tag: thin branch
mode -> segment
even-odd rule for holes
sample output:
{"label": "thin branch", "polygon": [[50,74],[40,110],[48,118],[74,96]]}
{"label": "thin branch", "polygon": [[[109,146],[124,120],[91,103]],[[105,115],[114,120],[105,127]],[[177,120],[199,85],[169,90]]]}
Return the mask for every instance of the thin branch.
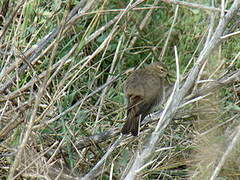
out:
{"label": "thin branch", "polygon": [[90,146],[94,144],[100,143],[108,140],[119,135],[120,133],[120,129],[118,128],[114,128],[107,131],[104,131],[104,132],[87,137],[78,137],[75,144],[77,145],[75,145],[78,149],[82,149],[86,147]]}
{"label": "thin branch", "polygon": [[[215,91],[220,89],[231,84],[238,82],[238,76],[240,79],[240,70],[238,70],[233,73],[229,73],[232,75],[228,75],[224,78],[221,78],[218,83],[210,83],[208,87],[202,88],[195,95],[190,97],[190,96],[185,99],[183,103],[190,103],[189,101],[193,102],[197,101],[195,99],[200,97],[205,96],[210,93],[214,93]],[[87,137],[79,137],[76,143],[77,148],[80,149],[93,145],[95,143],[100,143],[108,140],[119,135],[120,131],[119,128],[114,128],[107,131]],[[145,118],[142,125],[146,124],[147,123],[153,123],[154,120],[161,116],[162,112],[163,111],[159,111],[154,113],[153,113]],[[192,113],[188,111],[184,113],[180,110],[178,110],[175,115],[173,119],[179,119],[184,117],[188,115]],[[216,84],[219,87],[215,88]],[[193,98],[195,101],[192,101]]]}
{"label": "thin branch", "polygon": [[14,175],[16,176],[12,178],[15,179],[16,178],[20,175],[35,163],[41,158],[44,157],[45,153],[46,154],[58,144],[60,143],[57,141],[55,142],[46,150],[42,153],[35,159],[31,162],[23,169],[19,172],[18,173],[18,174]]}
{"label": "thin branch", "polygon": [[84,177],[80,177],[79,180],[85,180],[94,179],[97,175],[99,172],[99,171],[109,155],[113,152],[113,151],[121,142],[123,138],[121,134],[119,137],[110,147],[98,163],[92,168],[90,172],[85,175]]}
{"label": "thin branch", "polygon": [[25,2],[27,0],[24,0],[20,2],[19,3],[14,10],[10,17],[8,21],[4,26],[2,32],[1,30],[2,33],[0,35],[0,41],[6,32],[9,25],[10,25],[14,18],[17,14],[17,13],[20,8]]}
{"label": "thin branch", "polygon": [[[82,104],[85,100],[89,98],[93,95],[100,91],[109,85],[113,82],[118,79],[118,77],[122,74],[120,74],[115,77],[111,79],[112,80],[108,82],[94,91],[88,95],[87,95],[81,100],[76,103],[71,107],[54,118],[53,118],[50,120],[34,127],[34,129],[37,128],[43,127],[48,124],[53,122],[61,117],[71,111],[75,108]],[[116,30],[117,29],[117,25],[120,20],[128,11],[134,7],[135,7],[144,1],[145,0],[139,0],[132,4],[131,5],[131,1],[126,8],[126,11],[120,13],[119,19],[115,22],[115,24],[114,29]],[[91,59],[103,49],[101,48],[104,48],[108,39],[106,38],[99,48],[95,51],[96,52],[88,57],[87,56],[86,64],[88,60]],[[111,34],[107,37],[112,38],[111,35]],[[113,30],[112,33],[114,32]]]}
{"label": "thin branch", "polygon": [[176,22],[178,16],[178,12],[179,6],[177,5],[175,9],[174,18],[169,31],[165,42],[163,48],[159,57],[159,59],[161,62],[165,54],[169,41],[170,37],[172,33],[173,28]]}
{"label": "thin branch", "polygon": [[[159,2],[159,0],[155,0],[152,6],[146,15],[142,21],[141,19],[141,24],[139,25],[139,29],[141,32],[149,20],[149,18],[150,18],[152,14],[154,9],[153,7],[155,7]],[[130,43],[129,47],[133,47],[137,39],[138,34],[139,36],[139,32],[140,31],[136,32],[136,36],[135,34],[133,38],[130,42]]]}
{"label": "thin branch", "polygon": [[56,55],[57,48],[59,44],[62,32],[65,22],[66,15],[65,15],[60,24],[60,28],[61,27],[58,35],[56,43],[53,48],[50,59],[50,65],[48,68],[47,75],[45,78],[43,83],[36,96],[36,99],[33,110],[31,114],[31,116],[27,125],[26,130],[24,134],[23,138],[20,145],[18,147],[18,151],[15,158],[13,163],[10,169],[8,177],[8,180],[12,180],[16,178],[16,177],[17,176],[13,177],[20,161],[25,147],[27,144],[30,134],[31,134],[33,125],[34,125],[37,114],[37,113],[41,99],[44,94],[48,80],[49,76],[50,78],[51,69],[51,65]]}
{"label": "thin branch", "polygon": [[[55,38],[56,38],[60,31],[60,27],[58,27],[54,29],[48,34],[40,40],[28,50],[24,53],[25,57],[28,58],[28,62],[31,63],[38,57],[43,49]],[[63,29],[69,28],[69,22],[72,22],[72,20],[75,16],[74,16],[79,9],[82,8],[82,10],[77,16],[81,16],[92,7],[94,1],[92,0],[87,3],[86,6],[82,7],[84,5],[85,0],[82,0],[77,7],[72,10],[69,14],[70,14],[68,17],[68,27],[66,24]],[[1,72],[0,76],[0,80],[4,78],[5,76],[9,74],[14,70],[16,66],[18,66],[19,61],[17,61],[14,63],[9,67],[4,70],[4,72]],[[2,85],[0,87],[0,94],[4,92],[7,88],[11,87],[12,85],[16,80],[16,76],[13,76],[12,79],[6,82]],[[26,70],[28,66],[25,64],[24,64],[20,67],[19,72],[20,76]],[[71,23],[71,25],[75,25],[72,23]]]}
{"label": "thin branch", "polygon": [[87,36],[86,43],[87,43],[93,40],[97,37],[104,31],[114,24],[115,25],[117,25],[120,20],[123,16],[124,15],[129,11],[138,5],[143,2],[143,0],[139,0],[137,1],[133,4],[129,3],[129,5],[122,11],[110,21],[96,31],[88,37]]}
{"label": "thin branch", "polygon": [[[112,76],[113,72],[114,73],[118,55],[122,42],[123,37],[122,35],[117,46],[113,60],[111,64],[110,70],[109,72],[109,76],[107,78],[106,82],[107,82],[111,81],[113,77]],[[109,88],[110,87],[106,87],[105,90],[104,88],[100,97],[100,103],[98,109],[97,115],[94,125],[93,130],[97,125],[98,123],[100,118],[100,114],[102,109],[103,103],[104,105],[104,101],[105,95],[106,95]]]}
{"label": "thin branch", "polygon": [[36,102],[35,102],[33,111],[29,121],[26,128],[26,131],[20,145],[19,145],[17,154],[11,167],[10,170],[8,178],[8,180],[12,180],[17,167],[20,161],[21,157],[23,153],[23,151],[27,143],[29,137],[32,130],[32,129],[34,122],[35,118],[37,114],[38,107],[40,103],[41,99],[42,96],[45,88],[44,87],[46,86],[42,86],[42,88],[41,88],[36,96]]}
{"label": "thin branch", "polygon": [[[173,4],[184,6],[192,8],[196,8],[201,9],[208,11],[215,11],[221,13],[222,10],[218,8],[206,6],[207,5],[196,4],[198,3],[192,3],[184,1],[174,0],[162,0],[163,2]],[[227,12],[226,10],[225,12]]]}
{"label": "thin branch", "polygon": [[231,142],[230,142],[228,147],[226,151],[224,153],[221,159],[215,169],[211,176],[210,180],[215,180],[217,177],[220,171],[230,154],[236,146],[239,141],[240,137],[240,126],[238,126],[235,131],[235,133],[234,137],[233,137]]}
{"label": "thin branch", "polygon": [[168,107],[165,108],[167,108],[165,116],[160,118],[161,123],[161,127],[160,128],[157,132],[155,131],[153,132],[149,141],[147,145],[143,146],[145,147],[136,158],[130,170],[125,179],[128,180],[136,179],[135,178],[137,174],[137,170],[144,165],[147,161],[148,162],[154,151],[154,148],[160,136],[164,131],[167,126],[176,113],[177,110],[183,99],[187,94],[190,89],[194,84],[195,81],[202,66],[207,60],[207,59],[210,54],[215,48],[219,46],[220,42],[221,42],[220,39],[228,23],[237,11],[240,6],[240,2],[239,0],[235,0],[227,14],[220,21],[211,39],[208,44],[204,47],[199,56],[195,64],[182,87],[177,93],[173,93],[173,98],[172,102],[170,102]]}
{"label": "thin branch", "polygon": [[240,34],[240,31],[236,31],[238,32],[235,32],[222,36],[221,39],[226,39],[233,36],[238,35]]}
{"label": "thin branch", "polygon": [[[47,74],[47,70],[43,72],[37,77],[35,77],[29,82],[21,88],[7,95],[2,98],[0,98],[0,102],[8,101],[19,96],[23,95],[24,91],[25,91],[31,87],[41,79],[43,79]],[[4,128],[0,130],[0,139],[4,139],[9,133],[10,132],[17,127],[22,123],[24,119],[20,118],[19,116],[15,116],[14,119],[9,122]],[[55,70],[56,73],[64,64],[68,63],[68,58],[73,54],[77,47],[77,44],[75,44],[69,52],[68,54],[67,54],[60,60],[53,65],[52,65],[50,70],[51,72]],[[29,107],[30,107],[35,98],[33,97],[27,102],[26,102],[18,108],[15,108],[15,111],[21,109],[20,112],[24,111],[25,110]],[[52,75],[51,80],[53,76],[54,75]],[[12,109],[10,112],[11,113]]]}
{"label": "thin branch", "polygon": [[186,101],[200,96],[204,96],[208,94],[209,93],[213,92],[223,87],[231,84],[236,82],[240,82],[240,70],[236,70],[236,71],[230,73],[217,80],[213,81],[206,85],[202,87],[197,91],[192,94],[186,98]]}
{"label": "thin branch", "polygon": [[121,74],[119,74],[110,81],[99,87],[95,90],[89,94],[85,96],[86,97],[77,102],[72,106],[60,114],[53,118],[45,122],[43,122],[40,124],[33,127],[33,129],[36,129],[41,128],[57,120],[63,116],[70,112],[81,104],[86,100],[91,97],[95,94],[99,92],[109,85],[115,81],[119,78]]}
{"label": "thin branch", "polygon": [[199,133],[199,137],[204,136],[211,132],[212,132],[222,126],[229,123],[229,122],[239,119],[240,115],[240,114],[237,114],[235,115],[229,119],[215,126],[200,134]]}

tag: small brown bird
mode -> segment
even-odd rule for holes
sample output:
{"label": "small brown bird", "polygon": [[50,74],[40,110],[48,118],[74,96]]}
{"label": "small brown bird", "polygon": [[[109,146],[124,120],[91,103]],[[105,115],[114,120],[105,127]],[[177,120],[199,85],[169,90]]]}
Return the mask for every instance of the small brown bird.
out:
{"label": "small brown bird", "polygon": [[122,134],[128,134],[131,132],[132,136],[137,136],[139,131],[140,123],[150,112],[153,107],[161,103],[163,100],[166,89],[170,85],[167,80],[167,73],[163,66],[159,61],[148,66],[143,69],[135,70],[127,79],[125,83],[125,95],[127,99],[128,103],[127,108],[127,118],[126,122],[121,130]]}

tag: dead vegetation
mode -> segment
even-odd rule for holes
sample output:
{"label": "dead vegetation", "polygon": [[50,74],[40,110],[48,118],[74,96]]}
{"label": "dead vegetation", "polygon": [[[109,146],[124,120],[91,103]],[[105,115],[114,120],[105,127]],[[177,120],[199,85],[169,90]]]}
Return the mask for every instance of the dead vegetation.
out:
{"label": "dead vegetation", "polygon": [[[0,147],[0,179],[164,179],[215,179],[219,177],[236,180],[240,176],[239,155],[240,74],[239,47],[239,10],[240,4],[238,0],[215,2],[192,1],[195,2],[165,0],[145,1],[140,0],[132,1],[83,0],[56,1],[26,0],[16,1],[4,0],[0,2]],[[121,137],[120,130],[124,121],[126,108],[122,89],[124,80],[133,67],[137,67],[159,60],[164,63],[172,74],[175,86],[164,108],[146,118],[139,137]]]}

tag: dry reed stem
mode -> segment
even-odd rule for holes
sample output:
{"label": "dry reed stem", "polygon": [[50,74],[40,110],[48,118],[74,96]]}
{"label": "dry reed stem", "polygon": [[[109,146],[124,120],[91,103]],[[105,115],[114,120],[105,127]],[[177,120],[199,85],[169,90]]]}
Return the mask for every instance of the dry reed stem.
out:
{"label": "dry reed stem", "polygon": [[[53,87],[58,89],[54,92],[54,96],[50,95],[49,97],[48,92],[43,92],[47,94],[45,95],[51,100],[49,101],[45,101],[47,105],[44,107],[48,107],[37,117],[38,125],[33,127],[34,129],[38,130],[40,130],[35,128],[41,128],[58,119],[75,108],[78,107],[77,113],[75,113],[75,115],[70,124],[74,124],[73,123],[77,117],[78,111],[82,109],[82,105],[86,105],[88,102],[85,100],[91,97],[87,92],[83,99],[78,101],[78,105],[74,105],[62,113],[61,115],[53,117],[54,121],[50,121],[53,119],[47,120],[46,120],[47,124],[42,123],[44,118],[45,119],[47,119],[46,116],[51,107],[54,107],[54,103],[58,103],[58,101],[62,96],[63,98],[66,89],[71,86],[71,82],[72,83],[82,75],[89,71],[91,67],[88,68],[86,64],[83,65],[84,60],[87,60],[88,57],[79,62],[75,67],[71,68],[71,72],[67,72],[63,79],[61,79],[60,83]],[[110,131],[105,132],[102,134],[97,134],[96,136],[92,136],[81,139],[81,141],[77,142],[71,142],[74,147],[77,152],[79,148],[81,151],[83,147],[86,147],[91,145],[94,143],[102,142],[105,141],[110,138],[116,136],[120,133],[119,132],[117,128],[113,129],[110,129]],[[114,17],[112,21],[107,22],[106,24],[96,31],[91,34],[90,36],[86,36],[86,42],[91,42],[87,40],[93,40],[100,35],[104,31],[108,29],[112,25],[119,22],[122,13],[120,13],[120,14]],[[50,78],[46,70],[46,73],[41,79],[48,76],[48,81],[47,81],[45,86],[51,85],[51,81],[57,74],[62,68],[62,67],[65,63],[65,62],[61,63],[60,62],[62,59],[54,65],[59,64],[61,65],[57,67],[56,66],[56,71],[54,70],[54,72]],[[106,87],[116,80],[114,77],[112,81],[104,87],[102,86],[101,86],[95,90],[93,94],[91,93],[92,96],[99,92],[103,90],[101,99],[100,104],[102,105],[105,100],[103,100],[107,97],[105,96],[107,91],[104,90],[108,88]],[[8,100],[18,97],[26,98],[21,94],[16,92],[18,91],[12,91],[14,92],[9,92],[9,93],[6,97],[0,98],[0,100],[8,102],[5,105],[7,106],[9,102]],[[49,50],[54,49],[55,42],[54,40],[51,44],[44,49],[42,49],[42,53],[37,57],[33,60],[35,61],[41,57],[45,56]],[[33,77],[31,81],[25,85],[29,84],[27,85],[29,86],[25,89],[26,90],[22,89],[22,93],[27,90],[31,90],[31,86],[37,82],[41,83],[40,79]],[[53,156],[50,159],[54,158],[56,154],[58,149],[63,147],[64,151],[65,144],[64,143],[60,145],[59,145]],[[70,134],[74,136],[75,132],[71,133],[71,128],[66,127]],[[32,98],[28,101],[31,105],[34,99],[35,101],[35,97],[30,97]],[[91,13],[84,13],[78,17],[79,20],[79,18]],[[198,100],[195,96],[192,101],[187,103],[191,103]],[[112,161],[111,171],[113,167],[116,168],[115,164]],[[98,67],[100,67],[100,65],[105,57],[104,58],[104,54],[103,57],[100,62]],[[98,165],[96,168],[101,169],[102,164]],[[218,87],[222,87],[226,85],[227,84],[224,84],[218,83],[222,85],[218,86]],[[100,10],[98,11],[92,13],[99,13],[104,12]],[[140,171],[149,164],[145,164],[142,169],[137,170]],[[236,78],[231,80],[231,82],[236,82]],[[87,68],[87,70],[83,72],[82,73],[83,68]],[[78,153],[80,157],[82,156],[80,156],[82,152],[79,151]],[[138,8],[131,8],[133,9],[128,9],[130,10],[128,11],[133,10]],[[65,83],[70,79],[69,84],[68,82],[65,86]],[[210,92],[216,91],[215,90],[215,89],[210,90]],[[18,98],[18,101],[22,101],[22,99]],[[101,106],[99,109],[99,114],[101,111]],[[102,119],[98,118],[97,120],[101,121],[104,117]],[[0,112],[5,113],[4,109]],[[50,59],[53,59],[54,55],[52,53],[52,58]],[[42,98],[43,102],[45,100],[43,96]],[[121,10],[121,12],[126,12],[125,11],[125,10]],[[113,68],[114,64],[112,61],[112,66]],[[17,78],[18,74],[16,71],[16,76]],[[211,84],[210,87],[211,87],[215,84]],[[101,51],[101,52],[105,52],[107,50],[103,51],[105,50]],[[101,76],[103,72],[97,77]],[[8,96],[10,95],[14,95],[15,93],[15,96]],[[151,9],[155,7],[153,7],[148,8]],[[67,24],[70,26],[71,24],[72,23]],[[50,71],[53,71],[53,69],[50,69]],[[0,138],[1,136],[1,130],[0,132]],[[75,11],[75,15],[78,16],[76,13]],[[78,70],[79,66],[81,68]],[[105,159],[105,161],[107,157],[106,155]],[[146,8],[141,8],[144,9],[148,9]],[[116,56],[117,52],[115,52]],[[22,59],[23,61],[26,59]],[[94,84],[92,81],[92,85]],[[171,156],[173,155],[169,155],[169,157]],[[20,107],[21,105],[17,106]],[[77,168],[77,165],[76,167],[73,168]],[[83,2],[82,0],[81,3]],[[70,50],[69,53],[70,55]],[[96,69],[99,70],[101,69]],[[110,74],[109,77],[110,79]],[[90,94],[90,89],[89,92]],[[92,107],[95,108],[97,107]],[[8,113],[10,112],[9,110]],[[91,139],[93,138],[94,140]],[[76,148],[75,146],[76,143]],[[40,174],[39,177],[40,179]]]}
{"label": "dry reed stem", "polygon": [[142,150],[135,160],[125,179],[134,179],[137,175],[136,171],[144,165],[149,159],[154,151],[154,147],[156,146],[156,143],[160,136],[175,114],[179,105],[189,90],[194,84],[195,81],[202,66],[207,60],[207,58],[212,51],[219,45],[221,41],[221,37],[228,23],[236,12],[240,6],[240,1],[235,0],[227,14],[223,17],[225,18],[220,19],[219,23],[211,39],[208,44],[205,45],[191,71],[185,82],[182,87],[177,93],[172,93],[174,97],[172,102],[170,103],[169,104],[169,108],[164,111],[166,111],[166,115],[165,116],[161,116],[160,120],[161,124],[161,128],[157,132],[153,132],[151,137],[149,140],[148,145],[146,145],[146,148]]}
{"label": "dry reed stem", "polygon": [[[184,101],[179,108],[198,101],[208,96],[210,94],[208,93],[213,93],[217,90],[229,85],[240,81],[240,70],[238,70],[234,72],[236,73],[231,73],[230,72],[231,76],[227,76],[222,78],[219,82],[217,81],[213,83],[210,83],[207,87],[203,88],[202,88],[194,95],[187,97]],[[106,141],[110,139],[119,135],[120,131],[120,129],[114,128],[107,131],[87,137],[83,138],[82,136],[81,139],[76,142],[76,146],[80,149],[92,145],[92,142],[99,143]],[[160,119],[157,117],[160,117],[162,113],[163,112],[159,111],[151,114],[151,118],[147,117],[145,118],[144,122],[147,123],[151,123],[155,121],[153,120]],[[192,113],[188,111],[185,113],[180,110],[176,113],[176,119],[179,119],[184,117],[188,115]],[[197,113],[198,111],[194,112]]]}
{"label": "dry reed stem", "polygon": [[99,92],[106,87],[115,81],[121,76],[119,75],[115,77],[113,77],[115,78],[111,80],[113,81],[110,81],[99,87],[88,95],[86,95],[83,99],[79,101],[69,108],[55,117],[45,122],[40,123],[42,124],[36,125],[32,128],[35,129],[42,128],[51,123],[57,120],[66,114],[70,112],[81,104],[87,99],[91,97],[95,94]]}
{"label": "dry reed stem", "polygon": [[[217,8],[213,7],[210,7],[208,6],[195,3],[185,2],[187,1],[173,0],[162,0],[163,2],[173,4],[184,6],[192,8],[197,8],[212,12],[212,11],[215,12],[222,12],[222,9]],[[227,12],[226,10],[225,12]]]}
{"label": "dry reed stem", "polygon": [[2,32],[1,30],[0,39],[1,40],[4,36],[4,35],[6,32],[8,27],[9,27],[17,13],[20,8],[26,1],[27,0],[24,0],[20,1],[14,10],[12,14],[11,13],[9,20],[8,18],[8,22],[4,25]]}
{"label": "dry reed stem", "polygon": [[[75,104],[67,110],[62,113],[54,118],[48,121],[35,126],[34,129],[42,127],[46,125],[55,121],[61,117],[74,109],[80,105],[87,99],[96,93],[102,90],[102,87],[104,87],[104,88],[111,84],[112,82],[116,80],[119,76],[116,77],[112,79],[113,80],[100,87],[99,88],[88,95],[87,95],[81,100]],[[86,61],[83,66],[83,67],[93,58],[100,52],[104,49],[108,42],[109,38],[111,38],[112,34],[110,34],[104,41],[100,47],[98,48],[97,49],[93,54],[88,57],[87,57]],[[132,5],[126,8],[126,11],[123,12],[119,14],[118,18],[115,23],[115,28],[114,28],[116,31],[117,26],[116,26],[118,21],[119,22],[123,15],[132,8],[136,6],[142,2],[142,0],[141,1],[139,0]],[[111,32],[114,33],[114,31]],[[81,67],[80,71],[82,69]],[[101,32],[103,31],[102,29]]]}
{"label": "dry reed stem", "polygon": [[173,21],[172,23],[169,31],[165,42],[163,48],[159,57],[159,60],[162,61],[166,51],[169,41],[170,37],[172,33],[173,28],[176,22],[178,16],[178,12],[179,6],[176,6],[174,14]]}
{"label": "dry reed stem", "polygon": [[217,177],[220,171],[228,157],[233,150],[236,146],[239,141],[240,135],[240,126],[236,127],[236,129],[234,133],[235,134],[228,146],[226,150],[220,160],[212,174],[210,178],[210,180],[215,180]]}
{"label": "dry reed stem", "polygon": [[80,177],[77,179],[81,180],[85,180],[94,179],[98,173],[99,173],[102,166],[106,160],[107,158],[115,149],[121,142],[123,139],[122,135],[120,135],[118,139],[111,145],[110,146],[107,151],[104,155],[98,162],[91,170],[91,171],[87,173],[87,174],[83,176],[85,177]]}
{"label": "dry reed stem", "polygon": [[[34,124],[35,120],[37,116],[37,112],[39,105],[41,101],[41,98],[44,94],[48,80],[48,79],[50,76],[51,71],[51,66],[54,59],[56,55],[57,50],[62,32],[65,22],[65,18],[63,18],[61,23],[60,26],[61,27],[58,35],[57,40],[53,48],[52,55],[51,53],[50,60],[50,66],[48,67],[47,74],[42,84],[42,86],[39,90],[37,94],[36,100],[34,106],[30,119],[27,125],[26,132],[23,137],[22,141],[18,147],[18,150],[16,156],[12,165],[9,172],[8,179],[9,180],[15,179],[14,175],[19,163],[21,159],[22,154],[27,143],[30,135],[32,132],[32,128]],[[66,18],[66,13],[65,16]],[[33,92],[32,93],[33,95]]]}
{"label": "dry reed stem", "polygon": [[[109,73],[110,75],[107,78],[106,82],[108,82],[112,80],[113,78],[113,76],[111,74],[113,74],[115,70],[116,63],[119,52],[120,47],[122,43],[122,39],[123,37],[122,35],[117,46],[113,60],[111,64],[110,70]],[[104,88],[100,97],[100,101],[98,109],[97,116],[95,122],[94,127],[96,127],[98,123],[100,118],[100,114],[102,109],[102,107],[104,103],[104,99],[109,88],[109,86],[105,88]]]}
{"label": "dry reed stem", "polygon": [[[149,19],[151,16],[153,12],[154,8],[157,4],[158,2],[159,4],[159,0],[155,0],[152,6],[148,12],[139,26],[139,30],[142,31],[144,27],[145,27],[149,20]],[[138,34],[139,36],[139,31],[138,31],[131,41],[130,40],[130,44],[129,47],[133,47],[137,39]],[[134,8],[133,9],[134,11]]]}
{"label": "dry reed stem", "polygon": [[45,153],[46,154],[58,144],[59,142],[56,141],[53,145],[46,150],[41,154],[38,156],[39,157],[35,159],[30,163],[23,169],[19,172],[18,171],[18,175],[17,173],[13,178],[14,179],[18,177],[20,175],[26,170],[30,167],[41,158],[44,157]]}
{"label": "dry reed stem", "polygon": [[[58,27],[54,29],[51,32],[40,40],[39,40],[37,44],[33,45],[31,49],[27,50],[24,54],[25,57],[28,58],[29,63],[31,63],[36,60],[39,56],[40,53],[45,49],[49,49],[50,46],[50,44],[48,48],[46,48],[47,44],[53,40],[55,38],[56,38],[60,31],[60,27]],[[79,6],[76,7],[79,8],[83,8],[79,15],[75,15],[78,9],[73,9],[69,16],[68,17],[69,20],[68,21],[66,25],[64,25],[63,29],[68,29],[71,24],[72,27],[76,21],[72,19],[77,16],[77,17],[81,17],[84,13],[90,9],[93,4],[94,1],[92,0],[85,5],[87,6],[82,7],[83,3],[80,2]],[[21,63],[20,59],[8,67],[6,69],[5,67],[3,72],[1,72],[0,76],[0,80],[4,79],[10,73],[17,67],[19,63]],[[16,81],[16,77],[15,75],[12,79],[6,82],[2,85],[0,87],[0,94],[4,92],[7,88],[11,87],[14,81],[15,82]],[[19,74],[21,74],[26,70],[28,66],[25,64],[23,64],[20,69],[19,72]],[[53,45],[56,43],[54,42],[51,44]],[[46,52],[45,50],[45,52],[44,55]]]}

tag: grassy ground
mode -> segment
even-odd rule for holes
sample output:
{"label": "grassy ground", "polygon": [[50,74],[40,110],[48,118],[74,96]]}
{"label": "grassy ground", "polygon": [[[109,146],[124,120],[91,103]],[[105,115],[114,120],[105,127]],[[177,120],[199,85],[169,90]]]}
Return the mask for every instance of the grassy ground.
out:
{"label": "grassy ground", "polygon": [[[207,38],[211,22],[215,28],[220,16],[217,10],[215,21],[211,21],[210,11],[202,8],[191,8],[187,6],[180,5],[178,10],[174,4],[149,0],[124,11],[131,1],[96,1],[88,8],[84,2],[75,0],[63,1],[38,0],[30,1],[23,0],[19,1],[3,0],[0,4],[0,9],[3,16],[0,22],[0,134],[1,143],[0,179],[5,179],[14,174],[15,178],[32,179],[53,179],[59,175],[61,179],[73,179],[89,172],[104,154],[110,145],[115,141],[124,122],[126,103],[123,92],[123,84],[131,68],[144,66],[153,62],[161,60],[166,66],[174,78],[175,74],[175,63],[174,46],[177,47],[180,64],[181,81],[183,81],[197,58]],[[228,86],[203,99],[184,107],[179,118],[174,118],[165,131],[152,158],[153,162],[139,173],[139,179],[208,179],[215,166],[224,153],[228,146],[229,138],[234,137],[234,128],[239,125],[239,85],[235,83]],[[148,124],[137,138],[129,137],[120,144],[108,158],[98,179],[120,179],[135,156],[138,149],[141,149],[156,125],[156,121]],[[240,68],[239,54],[239,36],[233,36],[225,41],[221,46],[212,53],[200,74],[198,80],[217,79],[227,72],[236,70]],[[235,148],[222,168],[219,176],[225,179],[237,179],[240,173],[239,158],[239,148]],[[236,16],[229,25],[226,34],[239,30],[239,16]],[[77,12],[82,15],[73,17],[69,15],[80,4],[82,8]],[[198,0],[192,2],[210,6],[207,1]],[[228,1],[226,8],[230,7],[232,1]],[[198,89],[204,83],[200,83],[194,88]],[[220,2],[216,2],[216,7],[220,7]],[[112,82],[108,87],[102,85]],[[90,139],[94,134],[96,139]]]}

